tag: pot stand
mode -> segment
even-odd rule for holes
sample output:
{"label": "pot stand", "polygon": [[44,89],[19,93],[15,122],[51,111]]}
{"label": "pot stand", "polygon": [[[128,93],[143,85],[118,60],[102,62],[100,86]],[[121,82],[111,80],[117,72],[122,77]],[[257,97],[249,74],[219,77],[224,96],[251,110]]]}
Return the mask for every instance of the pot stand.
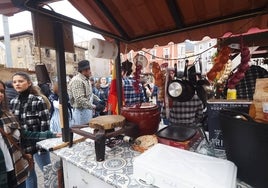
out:
{"label": "pot stand", "polygon": [[125,125],[120,129],[116,130],[112,129],[108,130],[100,129],[95,129],[93,134],[83,130],[81,129],[89,126],[87,125],[81,125],[75,126],[70,128],[70,138],[69,147],[72,147],[73,143],[73,133],[83,136],[86,138],[90,138],[90,139],[94,140],[95,146],[96,159],[97,161],[101,161],[105,160],[105,143],[106,139],[107,139],[118,136],[118,135],[127,134],[128,134],[134,131],[134,133],[137,129],[137,125],[132,123],[125,123]]}

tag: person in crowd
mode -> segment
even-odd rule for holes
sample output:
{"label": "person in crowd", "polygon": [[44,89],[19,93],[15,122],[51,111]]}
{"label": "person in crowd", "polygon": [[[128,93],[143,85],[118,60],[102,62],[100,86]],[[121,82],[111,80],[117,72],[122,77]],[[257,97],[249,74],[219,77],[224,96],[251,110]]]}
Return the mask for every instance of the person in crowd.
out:
{"label": "person in crowd", "polygon": [[49,97],[52,93],[51,88],[51,83],[39,83],[38,85],[42,94],[46,96],[48,99]]}
{"label": "person in crowd", "polygon": [[[203,103],[201,99],[199,98],[197,94],[195,94],[190,100],[182,102],[174,100],[168,97],[168,101],[165,101],[165,104],[162,106],[161,115],[165,124],[170,125],[177,125],[194,126],[198,126],[202,122],[204,117],[203,110]],[[168,82],[166,83],[170,83],[174,78],[175,73],[172,69],[169,72]]]}
{"label": "person in crowd", "polygon": [[[50,112],[51,109],[51,104],[52,106],[51,102],[50,102],[48,97],[44,94],[43,93],[41,90],[42,89],[38,86],[31,86],[33,87],[35,92],[36,92],[36,95],[41,96],[44,101],[45,102],[47,107]],[[51,93],[50,94],[51,96]]]}
{"label": "person in crowd", "polygon": [[159,106],[158,95],[158,87],[154,84],[153,83],[152,95],[152,99],[155,99],[157,105]]}
{"label": "person in crowd", "polygon": [[143,80],[141,81],[143,93],[145,98],[145,101],[143,102],[149,102],[152,95],[150,86],[149,85],[146,81]]}
{"label": "person in crowd", "polygon": [[6,90],[6,95],[8,100],[8,104],[10,103],[11,99],[15,98],[18,94],[14,88],[12,82],[12,80],[7,81],[5,82]]}
{"label": "person in crowd", "polygon": [[89,79],[91,75],[90,64],[91,63],[87,60],[83,60],[78,63],[78,74],[72,78],[68,85],[68,94],[70,99],[70,103],[73,108],[73,115],[74,123],[75,125],[79,125],[88,124],[88,123],[93,116],[93,112],[97,106],[93,104],[93,97],[96,95],[93,95],[92,87]]}
{"label": "person in crowd", "polygon": [[131,62],[127,60],[127,61],[122,62],[121,68],[122,70],[122,80],[124,99],[124,105],[127,106],[139,105],[145,101],[145,96],[144,96],[141,84],[138,84],[136,88],[135,85],[135,80],[132,78],[130,76],[132,72],[132,62]]}
{"label": "person in crowd", "polygon": [[181,102],[174,100],[172,101],[170,106],[169,107],[169,117],[166,116],[166,110],[165,106],[163,106],[161,115],[163,119],[167,119],[168,121],[168,125],[179,125],[192,126],[196,126],[203,121],[203,104],[199,97],[195,94],[191,100],[183,102]]}
{"label": "person in crowd", "polygon": [[99,85],[97,81],[96,83],[94,77],[90,77],[90,81],[92,88],[93,95],[94,94],[96,95],[99,96]]}
{"label": "person in crowd", "polygon": [[[25,182],[28,176],[28,171],[27,166],[28,164],[23,161],[21,157],[21,153],[19,153],[18,149],[10,142],[8,138],[0,132],[0,188],[25,188],[26,184]],[[8,101],[6,96],[6,88],[5,83],[0,80],[0,128],[7,134],[11,136],[14,141],[19,142],[20,138],[19,123],[12,120],[15,119],[9,111],[8,105]],[[21,163],[23,166],[21,167]]]}
{"label": "person in crowd", "polygon": [[104,109],[101,108],[100,115],[106,115],[107,113],[107,105],[109,92],[110,86],[108,82],[107,83],[107,78],[105,77],[101,77],[99,80],[100,85],[99,90],[100,94],[99,92],[99,97],[102,102],[101,103],[103,106],[104,104]]}
{"label": "person in crowd", "polygon": [[[30,135],[24,135],[21,142],[21,145],[25,152],[33,155],[35,161],[38,165],[41,170],[43,170],[43,167],[51,163],[49,152],[38,148],[36,145],[36,142],[53,136],[49,130],[50,122],[50,114],[46,104],[42,97],[38,95],[38,91],[34,88],[30,77],[27,73],[23,72],[16,72],[12,77],[14,89],[18,92],[18,96],[10,101],[11,109],[12,112],[16,117],[20,123],[21,128],[23,131],[40,132],[44,132],[44,135],[36,135],[35,137]],[[26,188],[37,188],[37,177],[34,168],[30,173],[29,177],[26,181]]]}
{"label": "person in crowd", "polygon": [[93,117],[96,117],[101,115],[105,115],[107,113],[103,111],[105,111],[106,103],[105,101],[100,99],[101,95],[100,87],[100,83],[98,79],[95,83],[94,78],[90,78],[90,82],[92,86],[93,95],[91,96],[90,101],[93,102],[94,105],[96,105],[96,107],[94,111],[93,112]]}
{"label": "person in crowd", "polygon": [[[60,121],[59,101],[58,88],[58,82],[54,82],[53,85],[53,90],[49,98],[50,101],[52,105],[51,107],[50,114],[51,112],[50,129],[53,132],[61,133],[61,126],[62,128]],[[69,123],[69,127],[72,127],[73,124],[72,119],[72,108],[70,103],[68,101],[68,107]]]}
{"label": "person in crowd", "polygon": [[[237,99],[242,99],[253,100],[253,97],[255,90],[256,79],[261,78],[268,78],[268,71],[260,66],[256,65],[253,65],[251,61],[250,64],[250,68],[245,72],[245,76],[235,87],[237,91]],[[228,97],[227,96],[227,82],[226,85],[224,89],[224,98]]]}
{"label": "person in crowd", "polygon": [[[11,113],[8,107],[7,97],[5,95],[5,87],[4,83],[0,80],[0,105],[1,103],[0,110],[0,127],[13,138],[13,140],[20,143],[22,147],[25,139],[31,141],[29,142],[34,142],[49,138],[61,137],[61,134],[55,134],[49,131],[37,132],[25,129],[23,129],[17,120],[16,116]],[[20,166],[23,165],[27,165],[22,160],[19,155],[21,154],[15,146],[11,143],[9,139],[4,136],[0,134],[0,142],[1,150],[4,154],[5,168],[4,168],[7,172],[6,181],[8,185],[7,187],[13,188],[14,187],[23,188],[27,186],[25,181],[28,176],[29,170],[28,172],[27,166]],[[1,170],[0,176],[4,176],[5,175]],[[5,187],[1,185],[2,181],[0,182],[1,187]],[[7,147],[9,152],[6,152]],[[36,184],[30,187],[37,186]],[[2,160],[0,156],[0,161]],[[24,150],[23,146],[22,150]],[[2,169],[2,165],[0,168]],[[0,179],[3,180],[2,177]]]}
{"label": "person in crowd", "polygon": [[104,101],[107,101],[109,92],[109,83],[107,83],[107,78],[105,77],[101,77],[99,80],[100,85],[99,92],[100,90],[99,98]]}

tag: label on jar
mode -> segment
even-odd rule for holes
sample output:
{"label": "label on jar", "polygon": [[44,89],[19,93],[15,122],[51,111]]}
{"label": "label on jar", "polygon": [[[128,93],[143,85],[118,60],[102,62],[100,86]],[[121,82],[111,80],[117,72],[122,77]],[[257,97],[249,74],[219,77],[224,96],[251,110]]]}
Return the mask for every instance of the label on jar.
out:
{"label": "label on jar", "polygon": [[263,111],[264,119],[268,120],[268,102],[264,101],[265,102],[262,102]]}
{"label": "label on jar", "polygon": [[227,92],[227,100],[237,99],[237,94],[236,96],[237,92],[236,94],[236,89],[228,89]]}

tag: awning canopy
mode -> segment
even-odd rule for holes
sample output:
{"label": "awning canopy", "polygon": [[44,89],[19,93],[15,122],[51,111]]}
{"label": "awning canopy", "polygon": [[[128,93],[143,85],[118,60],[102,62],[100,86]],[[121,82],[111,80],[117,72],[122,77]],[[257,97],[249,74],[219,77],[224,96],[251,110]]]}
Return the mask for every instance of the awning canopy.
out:
{"label": "awning canopy", "polygon": [[[268,0],[252,0],[248,1],[234,0],[154,0],[150,1],[146,0],[68,0],[71,4],[87,18],[95,32],[104,31],[100,33],[108,40],[115,39],[119,39],[121,46],[121,51],[124,52],[131,50],[139,50],[143,48],[151,48],[155,45],[165,45],[171,42],[177,43],[185,41],[186,39],[193,40],[201,40],[204,36],[208,36],[212,38],[217,38],[222,37],[225,33],[230,32],[233,34],[238,34],[246,32],[253,27],[257,27],[261,29],[268,29]],[[5,0],[0,2],[0,14],[13,14],[9,10],[10,3],[15,2],[15,5],[24,8],[29,6],[34,7],[38,4],[52,1],[44,0],[28,0],[26,6],[18,0]]]}
{"label": "awning canopy", "polygon": [[150,1],[146,0],[79,0],[69,0],[69,2],[81,12],[89,21],[92,25],[114,34],[127,41],[127,45],[121,46],[123,51],[132,49],[137,50],[144,48],[151,48],[155,45],[165,45],[171,42],[177,43],[185,41],[186,39],[193,40],[201,40],[204,36],[208,36],[212,38],[218,38],[229,32],[236,34],[247,32],[251,27],[257,27],[261,29],[268,28],[268,0],[253,0],[249,1],[233,0],[154,0]]}
{"label": "awning canopy", "polygon": [[229,45],[234,46],[234,47],[233,53],[237,54],[241,51],[239,49],[235,49],[238,47],[235,47],[237,44],[244,44],[251,47],[258,47],[252,52],[251,53],[251,58],[268,58],[268,29],[264,29],[260,30],[256,28],[251,28],[248,32],[236,35],[231,33],[227,33],[223,36],[218,39],[220,40],[222,45]]}

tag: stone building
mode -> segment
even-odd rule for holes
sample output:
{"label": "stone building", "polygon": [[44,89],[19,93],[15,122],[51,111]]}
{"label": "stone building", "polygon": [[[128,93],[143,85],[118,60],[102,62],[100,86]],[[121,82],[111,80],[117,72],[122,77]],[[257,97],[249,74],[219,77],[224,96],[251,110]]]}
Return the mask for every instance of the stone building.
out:
{"label": "stone building", "polygon": [[[40,64],[45,64],[48,71],[51,79],[54,79],[57,75],[56,57],[56,53],[54,49],[36,47],[32,31],[25,31],[18,33],[10,35],[10,46],[11,50],[12,68],[21,68],[29,70],[30,72],[35,71],[35,65]],[[85,53],[87,49],[80,46],[74,45],[74,49],[75,53],[65,52],[66,72],[67,75],[72,75],[76,74],[77,70],[77,64],[80,60],[85,59]],[[6,64],[5,59],[4,49],[3,51],[4,45],[0,51],[1,61],[0,63],[4,68]],[[4,38],[2,35],[0,38],[0,42],[4,43]]]}

